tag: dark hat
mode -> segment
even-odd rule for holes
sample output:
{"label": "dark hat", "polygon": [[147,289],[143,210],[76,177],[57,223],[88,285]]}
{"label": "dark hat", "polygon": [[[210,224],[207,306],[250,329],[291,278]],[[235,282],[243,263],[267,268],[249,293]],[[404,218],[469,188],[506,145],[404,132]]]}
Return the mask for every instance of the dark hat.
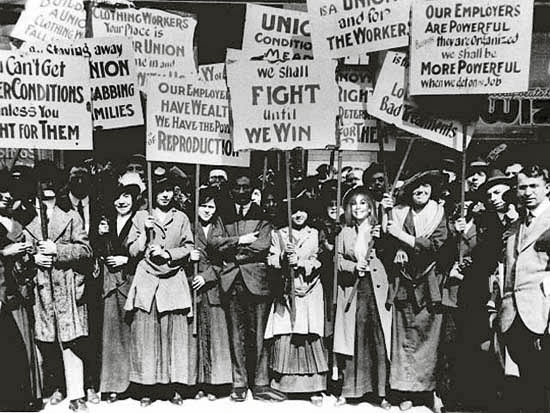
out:
{"label": "dark hat", "polygon": [[486,160],[479,156],[470,162],[468,166],[470,172],[471,171],[478,169],[483,169],[483,170],[487,169],[489,165]]}
{"label": "dark hat", "polygon": [[168,172],[165,167],[161,166],[157,166],[152,172],[152,178],[153,190],[157,191],[174,186],[174,181],[172,176]]}
{"label": "dark hat", "polygon": [[404,181],[403,185],[398,189],[396,197],[400,200],[405,200],[411,196],[413,190],[417,188],[421,185],[430,185],[432,188],[432,193],[439,191],[443,181],[443,175],[441,171],[437,170],[430,170],[417,173],[408,179]]}
{"label": "dark hat", "polygon": [[[307,195],[307,191],[302,182],[299,181],[292,185],[291,186],[291,207],[292,211],[296,211],[301,210],[310,213],[312,206],[312,201]],[[288,201],[288,199],[285,194],[283,201],[285,208]]]}
{"label": "dark hat", "polygon": [[503,184],[507,185],[511,187],[512,183],[510,179],[499,169],[493,169],[489,171],[487,179],[480,187],[479,190],[485,192],[490,188],[496,185]]}
{"label": "dark hat", "polygon": [[454,159],[448,158],[444,158],[446,159],[442,159],[440,168],[441,170],[445,170],[452,171],[456,173],[458,169],[458,167],[457,163]]}
{"label": "dark hat", "polygon": [[52,190],[56,193],[60,187],[60,172],[53,162],[49,160],[43,160],[37,162],[33,170],[33,173],[35,180],[40,182],[40,186],[43,191],[48,190]]}
{"label": "dark hat", "polygon": [[127,172],[120,177],[118,181],[118,185],[114,193],[114,199],[117,199],[120,195],[125,193],[130,194],[135,201],[140,194],[145,190],[145,186],[138,174],[133,172]]}
{"label": "dark hat", "polygon": [[127,164],[141,164],[145,166],[146,164],[146,159],[144,155],[138,153],[136,154],[131,155],[127,162]]}
{"label": "dark hat", "polygon": [[369,181],[375,174],[380,173],[384,173],[384,169],[382,165],[375,162],[373,162],[363,173],[362,179],[364,184],[366,185],[367,181]]}

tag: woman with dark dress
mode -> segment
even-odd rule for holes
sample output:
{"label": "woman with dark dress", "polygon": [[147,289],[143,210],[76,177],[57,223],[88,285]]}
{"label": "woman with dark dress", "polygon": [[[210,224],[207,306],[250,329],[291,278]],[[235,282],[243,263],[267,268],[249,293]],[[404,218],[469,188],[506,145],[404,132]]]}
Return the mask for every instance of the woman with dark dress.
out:
{"label": "woman with dark dress", "polygon": [[380,227],[376,224],[374,201],[365,188],[360,187],[350,190],[344,199],[345,217],[345,225],[339,236],[337,251],[339,255],[338,264],[338,281],[337,304],[334,332],[334,352],[343,377],[342,393],[336,404],[344,404],[347,398],[359,399],[365,396],[373,396],[385,410],[391,407],[386,398],[389,369],[389,354],[391,323],[391,315],[386,309],[385,304],[388,288],[388,280],[385,269],[378,255],[376,239],[380,237]]}
{"label": "woman with dark dress", "polygon": [[442,276],[437,270],[438,253],[448,237],[447,223],[443,206],[436,201],[435,190],[440,177],[434,172],[428,171],[419,174],[406,182],[402,188],[403,195],[402,200],[392,211],[392,221],[388,222],[387,230],[393,243],[392,253],[393,263],[392,270],[393,282],[387,304],[393,306],[392,351],[390,382],[391,389],[397,392],[401,410],[409,410],[415,401],[430,405],[433,401],[433,393],[436,388],[436,367],[438,358],[443,318],[441,311],[442,295],[441,287]]}
{"label": "woman with dark dress", "polygon": [[130,325],[129,318],[124,308],[132,278],[135,271],[136,261],[129,256],[127,244],[133,217],[138,207],[138,198],[141,192],[141,180],[136,173],[126,173],[121,178],[117,189],[114,195],[114,213],[110,213],[99,222],[94,250],[97,255],[97,259],[103,286],[103,329],[100,390],[104,394],[108,394],[108,402],[114,402],[118,400],[119,396],[127,391],[130,384]]}
{"label": "woman with dark dress", "polygon": [[33,304],[33,279],[35,272],[27,250],[30,244],[26,243],[21,225],[11,217],[10,210],[12,202],[10,179],[8,172],[1,171],[0,176],[0,335],[0,364],[3,372],[0,376],[0,411],[21,411],[38,410],[42,408],[41,393],[41,383],[34,340],[32,302]]}
{"label": "woman with dark dress", "polygon": [[190,254],[190,260],[198,265],[198,275],[192,279],[192,287],[197,293],[197,318],[198,366],[198,375],[197,382],[200,389],[196,399],[205,396],[212,401],[224,392],[224,386],[232,385],[232,368],[227,324],[225,312],[221,306],[218,275],[222,265],[221,258],[217,252],[207,247],[209,241],[215,233],[223,232],[223,225],[218,215],[217,200],[218,191],[211,187],[200,190],[198,207],[199,228],[195,229],[195,248]]}

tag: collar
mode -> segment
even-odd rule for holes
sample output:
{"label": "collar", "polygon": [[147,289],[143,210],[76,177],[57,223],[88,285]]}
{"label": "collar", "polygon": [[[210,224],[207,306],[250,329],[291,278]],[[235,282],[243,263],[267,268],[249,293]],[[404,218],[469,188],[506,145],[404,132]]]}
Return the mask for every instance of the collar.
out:
{"label": "collar", "polygon": [[252,204],[252,201],[248,202],[250,203],[244,205],[236,204],[235,205],[235,209],[238,214],[240,208],[242,207],[243,209],[243,214],[246,214],[250,208]]}
{"label": "collar", "polygon": [[68,195],[72,205],[75,207],[77,207],[80,201],[81,202],[82,202],[83,207],[85,207],[89,205],[90,197],[89,199],[89,196],[84,197],[86,198],[80,199],[76,197],[70,192],[69,191]]}
{"label": "collar", "polygon": [[547,208],[550,208],[550,200],[547,198],[545,198],[538,207],[533,210],[530,210],[529,213],[533,217],[537,217],[547,210]]}

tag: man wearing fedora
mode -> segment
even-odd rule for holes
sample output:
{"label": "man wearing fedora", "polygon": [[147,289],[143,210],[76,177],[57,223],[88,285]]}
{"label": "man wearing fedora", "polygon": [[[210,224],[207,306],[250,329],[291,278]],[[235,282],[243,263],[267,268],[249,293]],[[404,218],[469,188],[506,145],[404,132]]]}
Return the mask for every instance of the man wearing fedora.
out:
{"label": "man wearing fedora", "polygon": [[519,403],[524,412],[536,412],[549,411],[550,407],[548,396],[549,375],[547,365],[550,358],[550,340],[548,334],[550,306],[550,207],[548,196],[550,189],[548,170],[537,165],[532,165],[523,169],[517,176],[517,196],[524,213],[514,224],[505,245],[504,294],[498,316],[498,327],[504,336],[504,340],[512,359],[519,365],[520,381],[522,386]]}

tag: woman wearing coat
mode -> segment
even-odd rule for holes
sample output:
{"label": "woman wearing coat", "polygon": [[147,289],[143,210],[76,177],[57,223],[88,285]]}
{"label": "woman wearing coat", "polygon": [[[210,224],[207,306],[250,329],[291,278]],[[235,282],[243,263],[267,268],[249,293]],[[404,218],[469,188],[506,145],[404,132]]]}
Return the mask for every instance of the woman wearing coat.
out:
{"label": "woman wearing coat", "polygon": [[21,225],[11,217],[12,187],[10,176],[6,171],[0,171],[0,332],[0,365],[5,373],[0,375],[0,411],[20,411],[37,410],[42,408],[40,377],[35,349],[32,312],[32,292],[35,270],[27,250],[31,244],[25,242]]}
{"label": "woman wearing coat", "polygon": [[172,403],[182,404],[182,398],[173,386],[156,389],[151,386],[173,384],[194,385],[196,381],[196,351],[192,329],[192,304],[190,290],[184,268],[193,246],[193,237],[189,220],[185,214],[173,207],[174,191],[174,184],[163,168],[156,168],[153,182],[153,209],[151,215],[146,211],[138,211],[133,218],[128,241],[130,256],[140,259],[128,294],[125,310],[133,313],[130,331],[130,381],[142,385],[145,396],[141,398],[141,404],[144,408],[152,403],[153,390],[167,390],[173,393]]}
{"label": "woman wearing coat", "polygon": [[443,316],[440,310],[442,300],[441,283],[442,276],[437,271],[437,262],[439,250],[446,241],[448,232],[443,206],[436,201],[435,191],[439,176],[434,172],[427,171],[412,178],[403,186],[403,201],[392,210],[392,220],[388,224],[387,229],[394,244],[391,255],[393,259],[392,274],[394,280],[388,300],[388,305],[393,305],[392,356],[390,383],[391,389],[397,391],[401,402],[400,408],[405,411],[412,407],[414,399],[420,401],[424,396],[429,404],[436,386],[436,366],[438,358]]}
{"label": "woman wearing coat", "polygon": [[[290,239],[288,227],[272,231],[272,239],[268,257],[268,265],[279,272],[286,281],[286,291],[294,287],[294,303],[290,302],[289,294],[284,294],[272,304],[265,332],[265,339],[272,340],[271,349],[271,364],[272,376],[271,387],[285,393],[308,394],[315,405],[320,405],[322,401],[321,391],[326,391],[328,367],[327,356],[323,341],[324,333],[324,306],[323,291],[319,273],[320,263],[318,259],[319,246],[318,231],[307,225],[309,214],[308,199],[297,198],[292,201],[292,239]],[[295,319],[293,322],[290,308],[294,307]],[[290,275],[294,276],[292,285],[288,280]]]}
{"label": "woman wearing coat", "polygon": [[207,248],[208,241],[212,239],[213,235],[223,231],[223,225],[218,215],[217,200],[218,191],[214,188],[201,189],[199,196],[199,206],[198,210],[199,226],[195,231],[195,248],[190,255],[191,261],[198,264],[198,275],[193,278],[192,285],[193,290],[197,291],[197,314],[198,370],[198,377],[197,382],[201,389],[197,395],[198,399],[206,394],[209,400],[215,400],[219,394],[222,385],[232,385],[232,369],[228,330],[225,312],[221,306],[218,275],[222,265],[221,258],[214,249]]}
{"label": "woman wearing coat", "polygon": [[337,403],[342,404],[349,398],[360,398],[369,393],[374,393],[384,409],[392,407],[385,399],[389,372],[389,354],[391,323],[391,315],[386,309],[385,304],[388,288],[388,281],[385,268],[378,256],[375,239],[380,236],[380,226],[375,226],[374,201],[366,190],[361,186],[347,192],[344,202],[346,224],[339,235],[338,254],[338,281],[337,304],[334,332],[334,352],[343,376],[342,393]]}
{"label": "woman wearing coat", "polygon": [[100,391],[108,396],[108,402],[115,402],[121,394],[126,392],[130,384],[130,325],[129,318],[124,308],[132,278],[135,272],[136,262],[135,258],[129,257],[127,244],[133,217],[138,207],[138,198],[142,190],[140,177],[135,173],[125,173],[119,181],[119,185],[114,194],[114,213],[109,213],[100,220],[97,230],[96,244],[94,248],[96,255],[103,287],[102,295],[103,299],[103,326],[101,368]]}
{"label": "woman wearing coat", "polygon": [[[35,322],[35,335],[44,358],[44,364],[50,367],[49,371],[55,375],[60,369],[52,365],[60,345],[62,349],[62,357],[67,395],[70,401],[69,408],[74,411],[87,411],[84,396],[84,378],[82,354],[82,339],[88,335],[87,306],[83,301],[85,272],[89,271],[92,253],[81,217],[77,212],[72,210],[66,211],[56,206],[57,186],[55,180],[56,171],[54,166],[47,163],[37,166],[37,177],[40,177],[44,211],[47,218],[47,234],[43,233],[40,213],[24,229],[25,238],[34,244],[34,261],[37,267],[34,310]],[[59,391],[55,391],[50,401],[57,404],[62,397]],[[54,377],[53,381],[61,387],[62,377]]]}

